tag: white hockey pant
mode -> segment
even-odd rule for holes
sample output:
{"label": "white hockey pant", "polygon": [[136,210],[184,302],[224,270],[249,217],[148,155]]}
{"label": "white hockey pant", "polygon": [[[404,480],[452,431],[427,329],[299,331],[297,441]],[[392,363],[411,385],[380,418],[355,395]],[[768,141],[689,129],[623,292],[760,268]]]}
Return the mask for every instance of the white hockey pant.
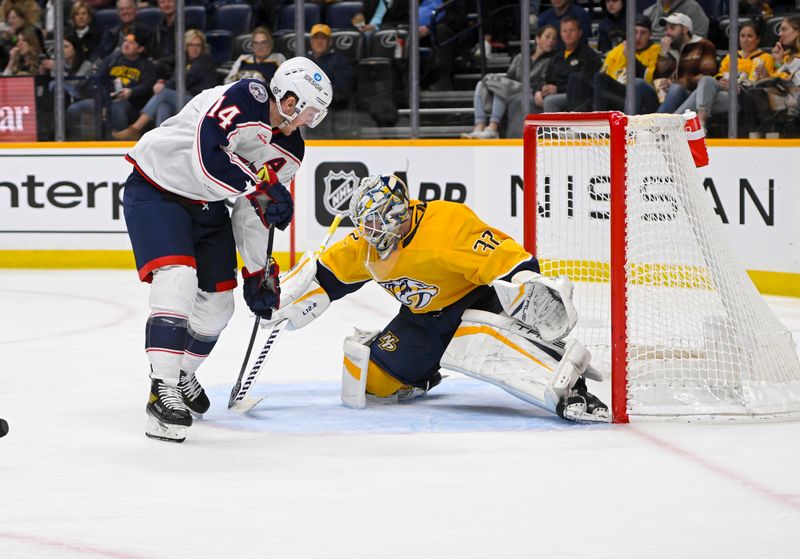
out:
{"label": "white hockey pant", "polygon": [[441,366],[490,383],[525,401],[554,413],[558,402],[567,395],[588,366],[591,356],[587,349],[574,339],[567,343],[560,361],[533,343],[536,334],[529,328],[513,318],[478,310],[466,310],[460,325],[442,357]]}

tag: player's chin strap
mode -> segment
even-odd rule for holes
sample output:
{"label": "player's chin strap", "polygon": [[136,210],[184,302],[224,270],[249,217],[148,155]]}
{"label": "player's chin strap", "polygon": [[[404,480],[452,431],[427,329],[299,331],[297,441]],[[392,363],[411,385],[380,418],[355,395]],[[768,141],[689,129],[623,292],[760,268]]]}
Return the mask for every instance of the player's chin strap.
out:
{"label": "player's chin strap", "polygon": [[[597,373],[588,368],[591,356],[584,346],[574,339],[564,344],[541,344],[536,333],[515,319],[479,310],[467,310],[440,363],[442,367],[460,372],[466,375],[495,385],[523,400],[570,420],[592,422],[609,422],[608,408],[585,391],[585,383],[578,383],[583,375],[598,379]],[[588,395],[579,399],[575,393],[576,384]],[[597,404],[590,411],[588,403],[590,395]]]}

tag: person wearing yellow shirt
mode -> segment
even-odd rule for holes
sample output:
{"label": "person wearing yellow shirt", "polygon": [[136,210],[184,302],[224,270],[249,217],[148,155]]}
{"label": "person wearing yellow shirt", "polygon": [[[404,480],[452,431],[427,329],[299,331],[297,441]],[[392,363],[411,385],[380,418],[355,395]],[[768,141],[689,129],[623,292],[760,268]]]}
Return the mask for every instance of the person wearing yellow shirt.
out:
{"label": "person wearing yellow shirt", "polygon": [[[654,113],[659,103],[653,86],[653,75],[660,49],[659,45],[651,40],[651,31],[652,23],[647,16],[637,14],[635,22],[636,78],[636,98],[634,114]],[[601,72],[595,75],[593,82],[594,95],[592,108],[596,111],[623,110],[626,91],[626,81],[627,59],[625,53],[626,43],[624,41],[607,53]]]}
{"label": "person wearing yellow shirt", "polygon": [[[730,71],[730,53],[722,60],[718,74],[714,76],[705,76],[701,77],[696,89],[690,95],[684,103],[678,107],[675,114],[681,114],[687,110],[695,111],[704,129],[711,114],[727,114],[729,107]],[[759,48],[760,36],[757,23],[749,21],[739,27],[738,76],[737,82],[739,86],[752,84],[762,79],[769,78],[775,74],[775,68],[772,55]]]}

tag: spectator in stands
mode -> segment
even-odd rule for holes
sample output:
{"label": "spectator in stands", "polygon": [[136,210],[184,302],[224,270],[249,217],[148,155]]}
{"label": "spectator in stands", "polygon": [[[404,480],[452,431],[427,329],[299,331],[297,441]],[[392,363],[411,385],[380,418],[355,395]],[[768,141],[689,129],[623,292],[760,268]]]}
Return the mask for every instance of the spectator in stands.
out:
{"label": "spectator in stands", "polygon": [[25,30],[30,29],[36,34],[40,45],[44,45],[44,34],[41,29],[22,6],[16,5],[10,7],[7,12],[6,21],[8,28],[7,32],[8,36],[4,38],[5,42],[14,43],[17,36]]}
{"label": "spectator in stands", "polygon": [[571,75],[581,73],[590,79],[601,68],[601,60],[599,54],[582,41],[582,33],[578,19],[572,16],[566,16],[561,19],[560,30],[561,46],[548,66],[544,86],[533,95],[536,106],[543,108],[544,112],[559,112],[573,109],[568,106],[567,91]]}
{"label": "spectator in stands", "polygon": [[279,65],[283,63],[287,58],[279,52],[273,52],[273,39],[269,30],[264,27],[256,27],[252,33],[252,54],[243,54],[236,60],[224,80],[226,84],[245,78],[253,78],[258,79],[268,84]]}
{"label": "spectator in stands", "polygon": [[114,6],[114,0],[85,0],[91,6],[93,10],[97,11],[95,10],[110,8]]}
{"label": "spectator in stands", "polygon": [[[154,64],[144,54],[150,36],[140,27],[134,34],[129,34],[123,42],[119,52],[114,52],[104,59],[98,69],[98,76],[115,85],[106,95],[109,100],[109,122],[111,130],[123,130],[134,120],[152,94],[152,89],[156,79]],[[84,116],[93,116],[95,99],[83,99],[67,108],[67,129],[71,134],[80,133],[85,140],[91,136],[82,131]]]}
{"label": "spectator in stands", "polygon": [[686,15],[692,21],[693,35],[705,38],[708,35],[710,22],[708,17],[699,3],[695,0],[656,0],[656,3],[644,10],[644,14],[648,16],[654,23],[652,30],[653,38],[659,39],[666,34],[666,30],[664,22],[666,17],[672,14],[679,13]]}
{"label": "spectator in stands", "polygon": [[[552,0],[552,8],[546,10],[539,15],[537,25],[539,28],[550,24],[560,30],[560,24],[564,17],[569,16],[575,18],[579,23],[581,34],[581,41],[585,43],[591,35],[591,14],[584,8],[575,4],[570,0]],[[561,38],[558,43],[561,45]]]}
{"label": "spectator in stands", "polygon": [[148,56],[157,64],[157,70],[166,76],[171,75],[174,69],[175,45],[175,0],[158,0],[158,7],[162,14],[162,18],[157,27],[153,30],[147,50]]}
{"label": "spectator in stands", "polygon": [[82,58],[86,60],[92,61],[97,58],[96,51],[99,46],[101,39],[101,32],[96,26],[93,21],[93,12],[91,7],[85,0],[76,0],[72,5],[70,12],[70,20],[68,25],[65,29],[65,36],[74,36],[77,48],[82,54]]}
{"label": "spectator in stands", "polygon": [[328,25],[319,23],[312,26],[310,33],[311,37],[310,42],[311,50],[308,57],[319,66],[331,80],[333,91],[334,106],[339,105],[347,106],[352,96],[354,87],[354,71],[345,56],[333,49],[333,42],[331,29]]}
{"label": "spectator in stands", "polygon": [[[686,110],[696,111],[701,124],[705,129],[707,120],[711,114],[727,114],[729,109],[730,67],[730,53],[723,58],[717,76],[702,76],[699,81],[697,87],[675,112],[681,114]],[[758,47],[760,37],[758,23],[749,21],[740,25],[739,32],[738,73],[738,86],[748,86],[775,73],[774,61],[772,56]]]}
{"label": "spectator in stands", "polygon": [[[68,103],[82,98],[81,87],[85,80],[92,70],[92,64],[84,55],[77,40],[76,36],[70,35],[65,37],[63,41],[64,71],[65,80],[64,87],[67,97]],[[46,76],[53,76],[55,65],[55,58],[49,58],[42,61],[39,67],[39,73]],[[50,92],[55,88],[55,80],[49,82]]]}
{"label": "spectator in stands", "polygon": [[[511,62],[508,71],[504,74],[488,74],[476,85],[474,99],[475,128],[472,132],[462,134],[462,138],[491,139],[499,137],[499,128],[508,106],[515,99],[515,111],[521,113],[522,94],[530,96],[532,91],[537,91],[543,86],[547,68],[556,50],[558,37],[558,33],[555,27],[548,25],[537,29],[535,51],[531,54],[529,90],[522,91],[521,76],[522,55],[518,54]],[[536,106],[531,104],[532,112],[539,112]],[[522,119],[525,115],[519,114],[517,118]],[[487,108],[491,113],[487,118]],[[509,111],[510,118],[513,112]]]}
{"label": "spectator in stands", "polygon": [[776,77],[792,81],[800,86],[800,16],[790,16],[784,18],[781,23],[779,29],[779,40],[773,48],[771,52],[775,66],[777,67]]}
{"label": "spectator in stands", "polygon": [[18,16],[25,20],[27,25],[37,25],[41,22],[42,12],[40,4],[35,0],[3,0],[0,4],[0,18],[4,21],[8,21],[8,15],[12,8],[18,8]]}
{"label": "spectator in stands", "polygon": [[366,32],[371,32],[386,28],[396,28],[400,25],[408,25],[409,16],[409,7],[408,0],[367,0],[364,4],[363,12],[357,14],[352,18],[352,23],[359,31]]}
{"label": "spectator in stands", "polygon": [[666,27],[666,34],[660,39],[660,51],[654,75],[657,81],[654,81],[661,102],[657,112],[674,113],[696,87],[703,75],[714,76],[718,69],[715,46],[709,41],[693,33],[693,21],[684,13],[673,13],[660,21],[661,25]]}
{"label": "spectator in stands", "polygon": [[[184,40],[187,66],[185,78],[186,95],[184,101],[185,105],[191,98],[204,90],[217,85],[216,70],[216,62],[213,56],[209,53],[204,33],[194,28],[185,33]],[[175,78],[167,80],[158,80],[152,89],[154,95],[145,104],[136,120],[129,126],[121,131],[112,131],[112,137],[116,140],[125,140],[129,141],[138,140],[148,126],[153,122],[157,127],[177,112],[177,96]]]}
{"label": "spectator in stands", "polygon": [[274,29],[278,27],[280,9],[282,4],[281,0],[254,0],[250,3],[253,5],[253,15],[254,27],[262,26],[268,29]]}
{"label": "spectator in stands", "polygon": [[[624,110],[625,106],[627,74],[626,42],[624,41],[607,53],[603,66],[599,72],[593,76],[591,83],[581,83],[577,80],[584,74],[572,76],[568,90],[568,101],[574,110],[594,110],[598,111],[617,110]],[[660,50],[659,44],[651,41],[651,21],[645,16],[637,13],[635,23],[635,48],[636,54],[635,97],[634,114],[654,113],[659,104],[653,85],[653,77]]]}
{"label": "spectator in stands", "polygon": [[120,23],[110,29],[106,30],[102,37],[100,44],[95,52],[98,60],[106,57],[116,50],[119,49],[129,35],[135,35],[140,34],[149,36],[151,30],[137,20],[137,5],[135,0],[118,0],[117,5],[117,10]]}
{"label": "spectator in stands", "polygon": [[625,5],[624,0],[605,0],[603,5],[605,16],[598,24],[598,44],[597,48],[600,53],[606,53],[615,47],[625,39],[626,27]]}
{"label": "spectator in stands", "polygon": [[[419,36],[423,45],[432,47],[434,51],[432,65],[429,71],[434,77],[434,82],[427,88],[433,91],[444,91],[453,89],[452,82],[455,54],[460,42],[453,39],[455,34],[466,27],[466,0],[452,0],[442,12],[438,9],[442,7],[443,0],[421,0],[419,4]],[[434,11],[438,12],[434,19]]]}
{"label": "spectator in stands", "polygon": [[9,51],[9,60],[3,72],[3,76],[26,75],[36,75],[38,72],[39,58],[43,53],[42,47],[40,43],[37,35],[32,27],[26,27],[16,35],[16,45]]}
{"label": "spectator in stands", "polygon": [[[765,21],[773,16],[773,10],[770,5],[769,0],[741,0],[739,3],[739,17],[749,17],[758,24],[758,19]],[[763,30],[759,29],[759,33]]]}

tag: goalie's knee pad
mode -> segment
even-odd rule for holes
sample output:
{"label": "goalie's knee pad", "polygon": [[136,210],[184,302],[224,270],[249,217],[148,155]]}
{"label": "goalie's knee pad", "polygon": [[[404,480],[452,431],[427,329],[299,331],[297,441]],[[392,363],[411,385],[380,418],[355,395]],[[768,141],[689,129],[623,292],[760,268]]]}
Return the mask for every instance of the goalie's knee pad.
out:
{"label": "goalie's knee pad", "polygon": [[560,360],[548,351],[534,343],[536,335],[525,325],[512,318],[478,310],[466,310],[462,318],[462,322],[445,351],[441,361],[441,366],[493,384],[521,399],[555,413],[559,400],[567,394],[586,368],[591,357],[588,351],[577,341],[572,340],[568,343]]}
{"label": "goalie's knee pad", "polygon": [[234,302],[233,291],[213,292],[198,291],[190,319],[190,326],[193,331],[206,336],[217,337],[227,325],[234,312]]}
{"label": "goalie's knee pad", "polygon": [[349,407],[359,409],[366,407],[366,395],[368,394],[383,398],[394,394],[408,386],[390,375],[370,359],[370,343],[379,335],[380,331],[361,331],[356,329],[354,335],[346,337],[343,344],[344,356],[342,375],[342,389],[341,394],[342,402]]}
{"label": "goalie's knee pad", "polygon": [[188,318],[192,310],[198,287],[198,281],[195,269],[187,266],[167,266],[154,270],[149,299],[150,308],[152,312],[162,312],[173,313]]}

